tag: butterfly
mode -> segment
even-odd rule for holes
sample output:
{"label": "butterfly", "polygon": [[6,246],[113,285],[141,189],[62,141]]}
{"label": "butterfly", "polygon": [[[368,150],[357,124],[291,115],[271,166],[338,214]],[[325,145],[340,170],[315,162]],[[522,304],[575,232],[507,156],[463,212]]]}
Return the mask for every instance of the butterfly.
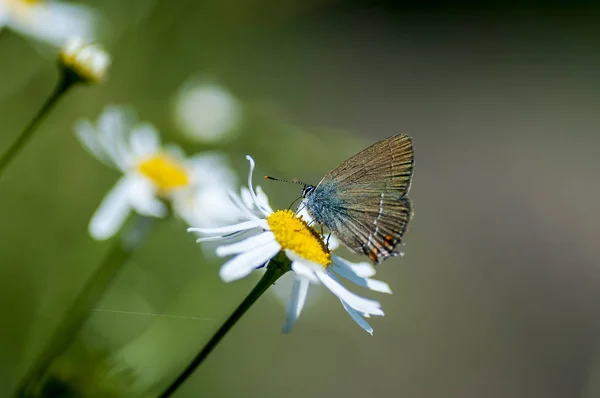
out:
{"label": "butterfly", "polygon": [[413,143],[411,137],[402,134],[393,136],[375,143],[342,163],[323,177],[318,185],[305,185],[302,194],[302,204],[315,221],[324,226],[346,246],[356,253],[367,255],[373,263],[377,264],[389,257],[399,255],[395,249],[401,242],[413,213],[413,204],[407,196],[410,189],[414,163]]}

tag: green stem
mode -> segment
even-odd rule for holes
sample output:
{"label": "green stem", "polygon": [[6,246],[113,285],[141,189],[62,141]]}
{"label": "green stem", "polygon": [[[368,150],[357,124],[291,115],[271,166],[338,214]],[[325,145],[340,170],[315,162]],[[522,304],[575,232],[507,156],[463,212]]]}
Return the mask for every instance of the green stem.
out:
{"label": "green stem", "polygon": [[101,264],[88,281],[59,324],[48,344],[39,357],[31,371],[23,380],[15,393],[15,397],[35,397],[43,387],[48,371],[56,359],[65,353],[90,316],[90,310],[94,308],[120,270],[144,239],[149,229],[151,219],[139,215],[131,229],[122,236],[116,239],[104,258]]}
{"label": "green stem", "polygon": [[77,81],[72,78],[69,73],[62,71],[60,79],[52,93],[34,117],[0,158],[0,177],[10,162],[18,155],[25,145],[33,135],[37,127],[45,118],[56,104],[63,94],[67,92],[69,88],[73,86]]}
{"label": "green stem", "polygon": [[171,396],[192,374],[208,356],[229,331],[266,290],[282,276],[288,270],[281,267],[273,260],[267,268],[265,273],[254,288],[218,330],[175,381],[166,388],[160,396],[162,398],[166,398]]}

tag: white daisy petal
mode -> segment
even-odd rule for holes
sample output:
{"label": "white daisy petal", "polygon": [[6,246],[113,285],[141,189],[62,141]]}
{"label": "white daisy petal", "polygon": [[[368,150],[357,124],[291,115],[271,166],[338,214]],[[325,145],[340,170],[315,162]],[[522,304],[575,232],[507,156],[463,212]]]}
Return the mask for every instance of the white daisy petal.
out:
{"label": "white daisy petal", "polygon": [[[291,267],[292,271],[299,276],[307,279],[314,283],[320,282],[316,275],[315,271],[310,262],[304,261],[300,258],[299,260],[293,261]],[[323,270],[318,270],[321,271]]]}
{"label": "white daisy petal", "polygon": [[256,249],[272,242],[276,242],[274,234],[270,231],[266,231],[258,235],[250,237],[238,242],[223,246],[216,247],[216,254],[221,257],[242,253],[251,250]]}
{"label": "white daisy petal", "polygon": [[261,207],[268,211],[269,215],[270,214],[274,212],[269,203],[268,198],[264,191],[263,190],[260,186],[256,186],[256,195]]}
{"label": "white daisy petal", "polygon": [[229,165],[228,159],[226,155],[220,152],[214,151],[209,152],[204,152],[193,156],[187,160],[189,167],[194,173],[197,183],[203,186],[212,185],[218,185],[223,187],[232,188],[237,184],[237,177]]}
{"label": "white daisy petal", "polygon": [[103,113],[100,116],[98,122],[98,129],[103,135],[119,137],[123,137],[126,130],[130,126],[126,122],[127,117],[125,109],[123,107],[116,105],[107,105],[104,109]]}
{"label": "white daisy petal", "polygon": [[281,247],[276,241],[258,248],[236,256],[229,260],[222,266],[219,273],[223,281],[230,282],[247,276],[259,266],[265,263],[280,251]]}
{"label": "white daisy petal", "polygon": [[253,158],[247,154],[246,159],[249,161],[250,165],[250,169],[248,177],[248,188],[252,197],[254,203],[260,212],[267,216],[270,214],[266,209],[262,207],[260,202],[256,195],[256,194],[253,188],[252,182],[253,172],[255,167],[255,163]]}
{"label": "white daisy petal", "polygon": [[207,237],[203,237],[196,239],[197,244],[198,243],[203,242],[208,242],[226,239],[235,237],[240,235],[246,232],[247,231],[239,231],[227,235],[225,236],[221,236],[219,235]]}
{"label": "white daisy petal", "polygon": [[[228,193],[229,197],[236,207],[246,216],[251,219],[255,219],[258,220],[257,216],[251,212],[251,209],[253,209],[253,206],[247,206],[246,200],[241,198],[236,194],[234,192],[230,192]],[[245,187],[242,187],[242,197],[244,192]]]}
{"label": "white daisy petal", "polygon": [[360,313],[359,313],[351,307],[344,302],[345,301],[340,299],[341,302],[344,308],[354,321],[363,329],[371,335],[373,335],[373,329],[369,324],[369,323],[364,320]]}
{"label": "white daisy petal", "polygon": [[125,136],[131,126],[131,120],[133,117],[131,113],[122,107],[113,105],[106,106],[97,123],[97,138],[100,144],[104,147],[104,151],[113,161],[116,165],[124,171],[127,170],[132,162],[132,157],[125,141]]}
{"label": "white daisy petal", "polygon": [[92,10],[84,6],[58,2],[49,2],[33,5],[12,5],[21,9],[14,13],[10,21],[11,27],[25,34],[34,36],[47,41],[57,46],[63,45],[69,38],[76,37],[80,37],[86,39],[92,39],[94,35],[95,26],[95,15]]}
{"label": "white daisy petal", "polygon": [[282,333],[289,333],[296,321],[299,317],[305,303],[308,292],[310,281],[304,278],[297,278],[294,282],[286,311],[286,319],[282,329]]}
{"label": "white daisy petal", "polygon": [[103,163],[111,167],[116,167],[115,163],[110,157],[106,155],[104,147],[99,141],[94,127],[89,120],[80,120],[75,123],[76,136],[84,148],[92,155]]}
{"label": "white daisy petal", "polygon": [[392,292],[388,284],[381,281],[368,278],[362,278],[357,275],[353,272],[347,268],[341,267],[334,262],[330,267],[338,274],[348,280],[354,283],[359,286],[368,288],[371,290],[379,292],[391,294]]}
{"label": "white daisy petal", "polygon": [[308,267],[316,273],[318,272],[322,272],[325,270],[325,266],[322,265],[318,263],[308,260],[292,251],[293,250],[286,249],[285,252],[288,258],[293,261],[297,261],[301,262],[307,267]]}
{"label": "white daisy petal", "polygon": [[241,189],[241,197],[243,202],[248,209],[254,209],[255,207],[254,200],[253,202],[252,196],[248,188],[244,186]]}
{"label": "white daisy petal", "polygon": [[2,3],[0,1],[0,31],[4,28],[5,28],[8,23],[9,19],[9,15],[7,7]]}
{"label": "white daisy petal", "polygon": [[132,128],[130,135],[130,143],[132,152],[136,157],[141,159],[153,156],[160,151],[160,139],[159,134],[155,127],[149,123],[142,123]]}
{"label": "white daisy petal", "polygon": [[163,217],[167,215],[168,211],[164,203],[157,199],[155,187],[151,181],[146,178],[140,177],[132,177],[130,187],[131,192],[129,196],[131,205],[138,213],[148,216]]}
{"label": "white daisy petal", "polygon": [[189,232],[199,232],[205,234],[225,234],[235,232],[242,230],[246,230],[258,227],[262,227],[264,229],[268,229],[268,225],[265,220],[252,220],[236,224],[222,227],[208,228],[204,228],[194,227],[186,229]]}
{"label": "white daisy petal", "polygon": [[342,285],[337,280],[330,270],[324,270],[326,272],[318,273],[317,276],[321,282],[325,286],[335,295],[346,302],[350,306],[358,311],[368,313],[372,315],[383,315],[383,312],[380,308],[380,303],[374,300],[367,299],[349,291]]}
{"label": "white daisy petal", "polygon": [[103,240],[110,238],[120,229],[130,212],[130,200],[129,200],[131,180],[126,177],[122,177],[109,193],[105,197],[92,217],[89,226],[89,233],[94,239]]}
{"label": "white daisy petal", "polygon": [[249,218],[252,219],[258,219],[255,217],[245,217],[244,211],[237,206],[234,200],[224,188],[216,185],[210,187],[194,189],[182,190],[173,193],[172,198],[174,211],[184,219],[190,225],[196,225],[200,227],[213,227],[227,224]]}
{"label": "white daisy petal", "polygon": [[375,275],[376,271],[374,267],[370,264],[366,262],[355,263],[351,262],[333,254],[332,255],[332,260],[339,266],[347,268],[353,272],[360,277],[369,277]]}
{"label": "white daisy petal", "polygon": [[340,241],[335,236],[331,234],[332,235],[328,235],[326,240],[327,246],[331,252],[332,251],[333,251],[340,247]]}

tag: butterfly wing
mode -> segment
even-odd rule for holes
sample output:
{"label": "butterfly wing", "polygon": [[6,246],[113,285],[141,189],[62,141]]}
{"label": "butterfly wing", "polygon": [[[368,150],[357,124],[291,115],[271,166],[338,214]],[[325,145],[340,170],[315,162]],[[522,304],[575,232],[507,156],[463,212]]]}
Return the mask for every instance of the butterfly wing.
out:
{"label": "butterfly wing", "polygon": [[322,196],[335,197],[336,201],[328,201],[332,213],[324,224],[348,247],[356,252],[368,255],[373,262],[378,263],[390,256],[399,255],[394,249],[401,241],[412,214],[412,204],[407,195],[410,188],[414,159],[412,139],[406,135],[397,135],[376,143],[350,158],[326,175],[315,189],[315,195]]}

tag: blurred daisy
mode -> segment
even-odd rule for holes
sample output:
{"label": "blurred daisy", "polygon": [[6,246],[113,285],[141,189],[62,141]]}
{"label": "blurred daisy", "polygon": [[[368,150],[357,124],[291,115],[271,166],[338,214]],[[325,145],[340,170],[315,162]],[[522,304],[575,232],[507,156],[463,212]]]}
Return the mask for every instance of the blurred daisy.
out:
{"label": "blurred daisy", "polygon": [[338,297],[344,308],[356,323],[372,335],[373,330],[364,318],[373,315],[380,316],[384,315],[379,302],[359,296],[345,288],[340,282],[339,277],[374,291],[392,293],[387,283],[368,278],[375,273],[374,267],[366,263],[353,263],[332,254],[323,237],[312,228],[304,218],[290,210],[281,210],[275,211],[270,207],[266,195],[260,190],[255,191],[252,186],[252,176],[254,168],[254,161],[249,155],[250,169],[248,180],[248,190],[252,203],[247,200],[238,200],[239,205],[246,207],[247,220],[238,224],[216,228],[191,228],[187,230],[209,234],[221,234],[213,237],[199,239],[198,241],[226,239],[240,235],[248,231],[261,231],[259,233],[234,243],[218,247],[216,251],[219,256],[235,255],[220,268],[220,276],[224,281],[229,282],[242,278],[265,265],[282,251],[291,263],[291,269],[295,278],[290,299],[288,302],[286,320],[283,329],[284,333],[289,331],[299,316],[306,300],[309,284],[320,283]]}
{"label": "blurred daisy", "polygon": [[[79,121],[76,125],[76,133],[82,144],[91,154],[104,163],[120,171],[123,175],[114,187],[106,196],[93,216],[89,225],[89,233],[96,239],[101,240],[111,238],[123,225],[131,210],[146,216],[163,217],[168,214],[167,204],[171,206],[175,214],[196,225],[208,225],[221,224],[238,219],[239,210],[223,192],[231,189],[235,180],[223,157],[215,153],[208,153],[186,158],[179,147],[161,145],[159,134],[150,123],[136,123],[134,116],[122,108],[115,106],[107,106],[95,126],[87,120]],[[211,198],[218,197],[220,200],[209,200],[211,206],[201,206],[204,196]]]}
{"label": "blurred daisy", "polygon": [[65,44],[66,40],[74,36],[92,40],[94,35],[95,15],[91,9],[85,6],[50,0],[0,0],[0,29],[9,28],[21,33],[49,43],[55,46],[61,46]]}
{"label": "blurred daisy", "polygon": [[222,141],[232,137],[240,123],[242,114],[240,105],[236,98],[224,88],[216,84],[208,83],[201,83],[196,80],[183,85],[175,99],[174,108],[175,121],[182,132],[192,141],[210,143]]}
{"label": "blurred daisy", "polygon": [[78,81],[89,84],[97,84],[102,82],[106,79],[107,70],[111,62],[111,56],[97,45],[86,42],[84,39],[76,37],[68,40],[59,53],[59,61],[72,78]]}

